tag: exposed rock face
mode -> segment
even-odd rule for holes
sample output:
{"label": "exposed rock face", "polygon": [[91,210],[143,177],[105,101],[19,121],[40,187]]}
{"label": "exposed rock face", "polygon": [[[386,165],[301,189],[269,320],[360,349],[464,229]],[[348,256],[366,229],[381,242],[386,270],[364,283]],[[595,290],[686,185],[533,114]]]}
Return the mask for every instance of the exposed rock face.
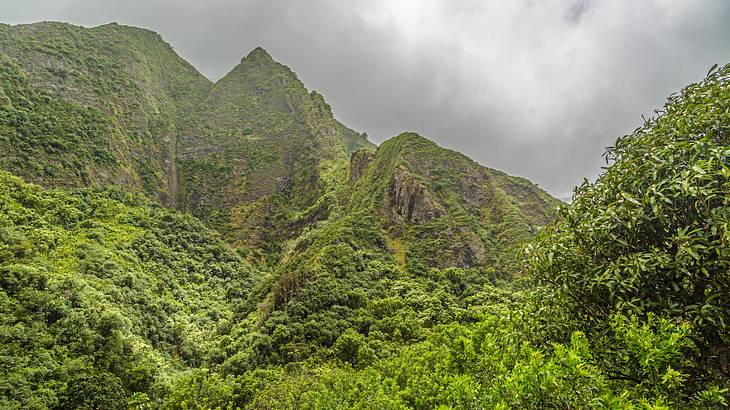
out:
{"label": "exposed rock face", "polygon": [[389,202],[389,208],[393,211],[393,216],[396,221],[403,221],[416,223],[420,223],[440,216],[445,213],[444,209],[436,203],[426,187],[415,178],[404,165],[400,165],[396,169],[386,197]]}
{"label": "exposed rock face", "polygon": [[366,149],[360,149],[352,153],[350,162],[349,179],[350,182],[353,183],[359,180],[362,175],[365,171],[368,165],[374,160],[375,154],[373,151]]}
{"label": "exposed rock face", "polygon": [[461,233],[465,236],[463,251],[463,255],[460,255],[460,260],[461,266],[469,268],[470,267],[477,266],[485,263],[486,250],[483,242],[476,233],[464,228],[461,228]]}

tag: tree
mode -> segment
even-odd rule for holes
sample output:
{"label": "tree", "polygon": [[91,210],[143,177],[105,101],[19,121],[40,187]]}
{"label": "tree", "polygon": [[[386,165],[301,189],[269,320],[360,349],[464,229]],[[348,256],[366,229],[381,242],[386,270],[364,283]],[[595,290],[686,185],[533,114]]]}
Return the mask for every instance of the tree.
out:
{"label": "tree", "polygon": [[609,317],[619,313],[646,319],[651,314],[681,322],[690,322],[701,355],[694,357],[708,373],[723,374],[723,379],[728,380],[730,338],[728,330],[730,318],[730,126],[730,65],[712,72],[704,81],[690,86],[671,98],[657,117],[649,120],[632,134],[618,139],[605,155],[612,163],[594,184],[586,182],[576,190],[572,204],[561,209],[559,222],[544,231],[529,249],[531,269],[538,281],[550,289],[584,331],[596,334],[609,328]]}

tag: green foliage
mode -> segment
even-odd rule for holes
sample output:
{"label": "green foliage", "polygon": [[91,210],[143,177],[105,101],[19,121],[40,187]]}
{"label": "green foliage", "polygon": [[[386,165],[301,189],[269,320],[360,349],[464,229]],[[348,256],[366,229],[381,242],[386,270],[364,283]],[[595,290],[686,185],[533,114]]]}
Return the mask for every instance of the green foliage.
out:
{"label": "green foliage", "polygon": [[[440,327],[427,340],[401,349],[397,355],[377,361],[374,365],[358,370],[340,366],[322,365],[288,372],[285,380],[266,386],[253,401],[253,409],[268,405],[277,408],[414,408],[418,409],[445,408],[479,409],[484,408],[666,408],[673,406],[684,408],[720,408],[725,405],[724,392],[712,386],[692,397],[676,396],[676,392],[684,383],[683,375],[668,365],[682,348],[691,345],[684,326],[662,322],[659,328],[650,329],[626,318],[617,318],[613,325],[619,336],[620,345],[631,352],[632,358],[644,363],[644,371],[660,377],[651,377],[634,386],[611,380],[611,373],[596,365],[594,352],[585,334],[576,331],[567,343],[538,346],[526,336],[531,333],[530,313],[515,305],[498,308],[473,325],[451,325]],[[671,346],[664,344],[646,350],[647,342],[672,341]]]}
{"label": "green foliage", "polygon": [[228,380],[223,379],[217,374],[209,374],[206,369],[195,369],[190,372],[179,379],[173,391],[166,399],[165,407],[175,409],[231,409],[235,408],[238,394],[234,389],[238,386]]}
{"label": "green foliage", "polygon": [[0,167],[30,177],[35,180],[45,180],[61,186],[78,181],[85,183],[89,182],[91,168],[113,165],[115,161],[105,137],[110,132],[110,119],[96,109],[79,107],[45,93],[36,91],[31,88],[26,78],[8,58],[0,54],[0,86],[3,94],[7,99],[0,107],[0,146],[5,154],[0,160]]}
{"label": "green foliage", "polygon": [[64,408],[75,409],[123,408],[126,404],[126,395],[119,378],[109,373],[106,372],[98,374],[85,374],[75,375],[69,380],[68,384],[67,399],[64,404]]}
{"label": "green foliage", "polygon": [[496,277],[485,270],[453,268],[444,270],[432,269],[420,274],[410,273],[395,263],[387,248],[387,241],[382,232],[379,219],[370,212],[359,212],[321,222],[317,228],[308,231],[290,246],[282,264],[267,277],[263,277],[251,293],[252,300],[263,300],[258,309],[242,312],[238,323],[232,331],[233,342],[220,348],[233,355],[223,363],[224,372],[238,374],[266,365],[280,365],[310,359],[322,360],[337,359],[357,367],[366,366],[379,357],[388,356],[402,345],[423,340],[434,326],[445,323],[473,321],[481,304],[510,300],[509,291],[494,288]]}
{"label": "green foliage", "polygon": [[168,184],[168,177],[174,170],[177,131],[210,88],[210,82],[177,55],[159,36],[151,31],[111,24],[90,29],[62,23],[44,22],[28,25],[9,26],[0,23],[0,148],[5,155],[0,159],[0,168],[49,187],[83,187],[115,184],[133,192],[142,192],[170,203],[175,203],[169,190],[174,190],[176,184]]}
{"label": "green foliage", "polygon": [[[725,306],[727,277],[723,259],[726,194],[727,67],[671,100],[664,113],[631,136],[620,140],[610,152],[615,162],[597,182],[580,187],[573,205],[564,207],[559,222],[546,230],[530,248],[530,268],[542,286],[523,300],[500,296],[501,291],[479,281],[472,270],[429,268],[428,252],[443,248],[448,242],[437,235],[456,226],[474,226],[474,214],[493,224],[484,230],[499,234],[492,240],[519,243],[520,234],[512,231],[521,212],[516,203],[529,199],[522,181],[495,184],[490,192],[497,207],[477,212],[453,205],[452,198],[470,199],[459,192],[459,179],[439,170],[432,159],[425,170],[418,171],[419,162],[405,159],[398,146],[408,143],[414,152],[430,143],[406,134],[383,146],[347,193],[352,198],[326,221],[299,238],[289,249],[279,272],[274,272],[270,296],[262,311],[249,317],[248,327],[257,327],[259,334],[243,347],[251,352],[226,362],[225,371],[247,375],[254,367],[310,359],[304,367],[286,367],[284,377],[255,394],[250,407],[315,408],[722,408],[727,405],[727,378],[723,373]],[[448,218],[410,219],[416,213],[398,214],[405,219],[404,231],[382,229],[393,211],[388,192],[394,180],[400,192],[413,192],[422,207],[436,209],[433,200],[450,211]],[[406,269],[384,253],[406,240]],[[674,126],[686,123],[694,124],[694,131],[672,132]],[[445,303],[428,305],[428,294]],[[438,158],[438,151],[418,157]],[[420,185],[432,196],[424,198]],[[408,235],[423,231],[422,237]]]}
{"label": "green foliage", "polygon": [[[0,408],[236,409],[241,408],[657,408],[725,408],[728,403],[728,293],[730,66],[716,70],[705,80],[672,97],[663,112],[607,151],[611,165],[595,183],[585,183],[551,226],[559,202],[530,182],[484,167],[413,133],[400,134],[378,148],[336,120],[321,94],[308,91],[292,71],[258,48],[213,86],[153,32],[111,24],[89,29],[56,23],[0,27],[0,150],[0,167],[45,185],[86,190],[47,191],[0,172]],[[150,202],[144,195],[195,215],[220,232],[221,238],[196,219]],[[518,250],[540,230],[524,265]],[[253,274],[249,261],[264,269]]]}
{"label": "green foliage", "polygon": [[210,353],[239,306],[248,287],[249,269],[214,235],[193,219],[141,201],[119,191],[83,191],[73,194],[43,190],[4,173],[0,173],[0,384],[0,408],[119,408],[134,391],[155,398],[166,395],[179,370],[208,362]]}
{"label": "green foliage", "polygon": [[[555,289],[555,295],[583,330],[599,333],[607,327],[609,317],[618,312],[647,319],[650,315],[691,324],[691,334],[699,350],[688,355],[700,363],[697,374],[686,375],[692,382],[719,377],[725,384],[730,377],[726,352],[729,347],[730,300],[727,296],[730,291],[728,240],[730,236],[730,178],[730,149],[728,143],[730,132],[730,65],[716,71],[702,82],[688,87],[670,99],[660,114],[630,135],[619,139],[607,153],[612,164],[595,183],[585,183],[576,191],[572,205],[562,209],[560,222],[545,231],[531,249],[531,268],[541,282]],[[640,381],[645,375],[631,375]]]}

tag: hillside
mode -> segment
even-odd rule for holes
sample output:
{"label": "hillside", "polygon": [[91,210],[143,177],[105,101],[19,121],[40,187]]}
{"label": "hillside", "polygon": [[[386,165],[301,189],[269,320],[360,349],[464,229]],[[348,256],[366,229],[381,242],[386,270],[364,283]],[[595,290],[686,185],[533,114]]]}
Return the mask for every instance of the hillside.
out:
{"label": "hillside", "polygon": [[469,268],[489,265],[499,267],[500,258],[514,245],[523,243],[553,219],[553,212],[561,203],[530,182],[480,165],[460,153],[439,147],[434,143],[414,133],[404,133],[383,143],[373,155],[361,151],[353,157],[350,179],[353,189],[351,209],[368,209],[376,211],[383,220],[383,226],[398,249],[402,249],[398,258],[412,269],[455,266]]}
{"label": "hillside", "polygon": [[273,60],[265,50],[257,47],[222,79],[217,82],[200,106],[190,126],[180,138],[180,207],[200,217],[222,232],[239,246],[254,251],[263,247],[274,253],[284,239],[292,239],[298,231],[288,232],[295,223],[288,214],[308,209],[324,191],[322,177],[331,162],[347,160],[349,150],[361,147],[373,148],[373,144],[335,120],[329,107],[320,94],[309,91],[289,68]]}
{"label": "hillside", "polygon": [[263,247],[275,254],[282,242],[297,235],[280,228],[263,229],[272,213],[286,221],[288,214],[306,209],[322,193],[320,175],[330,160],[345,160],[353,149],[375,147],[364,136],[337,122],[320,93],[309,92],[289,68],[276,62],[261,47],[253,51],[215,85],[201,75],[154,32],[113,23],[88,29],[63,23],[45,22],[27,25],[0,26],[0,61],[3,78],[0,146],[7,154],[0,161],[1,168],[48,187],[122,186],[127,191],[144,193],[174,208],[192,212],[264,262],[268,259],[257,251]]}
{"label": "hillside", "polygon": [[[3,370],[9,381],[1,387],[6,406],[73,407],[86,397],[103,408],[126,398],[144,403],[187,402],[186,384],[197,384],[210,368],[214,377],[251,378],[251,373],[270,369],[269,377],[281,377],[279,365],[337,359],[361,368],[425,338],[439,325],[474,322],[480,309],[496,300],[510,300],[508,281],[520,271],[515,254],[550,219],[559,202],[529,182],[485,167],[413,133],[400,134],[378,147],[334,118],[322,95],[306,89],[294,72],[257,47],[215,85],[204,78],[156,34],[146,30],[112,24],[88,29],[61,23],[1,26],[0,53],[2,94],[0,140],[8,154],[0,162],[0,167],[32,182],[69,191],[46,191],[3,173],[6,196],[2,203],[4,256],[0,263],[10,274],[4,283],[5,358],[23,358]],[[23,339],[9,329],[22,325],[35,329],[33,339]],[[58,308],[32,307],[38,297]],[[250,401],[259,393],[249,390],[241,400]],[[66,316],[76,318],[71,331]]]}
{"label": "hillside", "polygon": [[166,395],[176,379],[187,369],[200,366],[216,356],[215,347],[239,310],[252,278],[252,270],[213,233],[191,217],[179,214],[117,189],[80,191],[72,193],[42,189],[3,172],[0,176],[0,364],[0,408],[121,408],[132,391]]}
{"label": "hillside", "polygon": [[64,23],[45,22],[18,26],[0,25],[0,49],[3,78],[4,103],[0,108],[0,125],[3,130],[0,146],[7,154],[0,159],[2,168],[47,186],[72,188],[113,184],[132,192],[143,192],[165,203],[169,202],[168,185],[175,169],[174,146],[179,124],[191,114],[198,102],[207,94],[211,84],[154,32],[113,23],[93,28],[83,28]]}

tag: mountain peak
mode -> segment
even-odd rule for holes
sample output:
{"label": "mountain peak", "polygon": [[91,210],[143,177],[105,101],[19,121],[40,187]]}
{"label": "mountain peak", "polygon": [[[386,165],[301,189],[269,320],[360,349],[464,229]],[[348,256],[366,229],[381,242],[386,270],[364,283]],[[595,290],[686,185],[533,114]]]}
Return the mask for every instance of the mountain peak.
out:
{"label": "mountain peak", "polygon": [[415,132],[410,131],[406,131],[392,138],[395,141],[412,141],[426,142],[434,143],[430,140],[428,138],[424,137],[419,134]]}
{"label": "mountain peak", "polygon": [[241,60],[242,63],[246,61],[274,61],[270,54],[262,47],[256,47],[247,55]]}
{"label": "mountain peak", "polygon": [[403,151],[403,150],[424,149],[441,149],[435,142],[415,132],[407,131],[409,132],[404,132],[392,138],[384,143],[392,149]]}

